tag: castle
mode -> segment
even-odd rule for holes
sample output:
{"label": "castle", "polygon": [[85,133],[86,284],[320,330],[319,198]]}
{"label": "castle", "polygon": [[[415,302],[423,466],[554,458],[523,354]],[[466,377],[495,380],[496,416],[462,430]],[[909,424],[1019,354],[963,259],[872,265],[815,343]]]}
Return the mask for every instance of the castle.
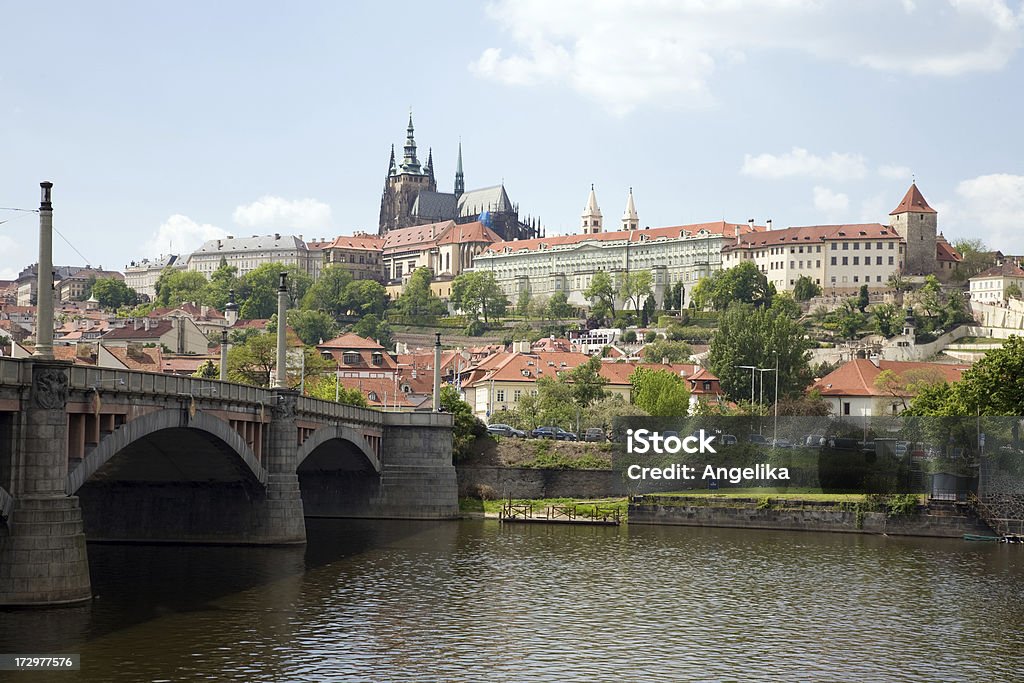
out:
{"label": "castle", "polygon": [[539,219],[520,220],[518,205],[511,203],[503,184],[465,191],[461,142],[458,149],[458,156],[453,193],[437,192],[431,148],[424,166],[418,160],[411,112],[401,164],[397,164],[393,145],[381,200],[379,233],[382,237],[390,230],[451,220],[459,224],[471,223],[478,220],[506,240],[530,239],[544,234]]}

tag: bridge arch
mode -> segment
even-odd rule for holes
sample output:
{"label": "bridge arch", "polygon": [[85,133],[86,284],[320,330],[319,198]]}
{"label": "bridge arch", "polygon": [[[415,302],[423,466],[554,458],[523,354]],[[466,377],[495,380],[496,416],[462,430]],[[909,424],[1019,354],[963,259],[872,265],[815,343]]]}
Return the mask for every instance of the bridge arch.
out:
{"label": "bridge arch", "polygon": [[379,456],[370,448],[362,434],[357,430],[351,427],[342,425],[330,425],[319,428],[308,437],[299,448],[296,461],[296,470],[300,467],[306,459],[321,447],[332,442],[339,442],[355,448],[365,460],[365,462],[375,473],[380,474],[381,468]]}
{"label": "bridge arch", "polygon": [[102,439],[95,449],[68,475],[66,489],[67,495],[73,495],[104,465],[123,450],[159,432],[166,430],[182,429],[200,433],[205,437],[224,446],[239,458],[243,466],[261,486],[266,486],[268,474],[247,443],[227,422],[199,411],[192,416],[185,410],[175,409],[152,412],[130,421]]}

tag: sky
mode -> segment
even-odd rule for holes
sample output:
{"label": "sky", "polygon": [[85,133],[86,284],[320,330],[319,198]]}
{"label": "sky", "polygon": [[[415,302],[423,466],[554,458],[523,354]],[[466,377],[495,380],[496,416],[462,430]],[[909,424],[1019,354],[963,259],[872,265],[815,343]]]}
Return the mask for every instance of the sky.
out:
{"label": "sky", "polygon": [[45,4],[0,2],[0,185],[0,279],[9,279],[38,258],[38,216],[6,209],[39,207],[39,181],[53,181],[55,263],[122,269],[131,261],[194,250],[206,239],[282,232],[318,238],[375,230],[391,144],[401,151],[411,109],[421,163],[432,148],[439,191],[451,191],[458,145],[462,141],[467,189],[503,183],[522,216],[539,216],[549,234],[576,232],[592,183],[608,229],[618,225],[631,186],[642,225],[654,227],[720,220],[786,226],[887,221],[913,179],[938,214],[939,228],[950,241],[975,237],[1006,253],[1024,254],[1024,0],[558,0],[387,2],[50,2]]}

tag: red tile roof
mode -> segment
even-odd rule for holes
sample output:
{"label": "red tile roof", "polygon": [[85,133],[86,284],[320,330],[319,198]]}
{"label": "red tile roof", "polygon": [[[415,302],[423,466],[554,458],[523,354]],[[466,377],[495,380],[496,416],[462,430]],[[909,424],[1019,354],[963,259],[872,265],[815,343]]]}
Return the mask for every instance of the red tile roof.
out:
{"label": "red tile roof", "polygon": [[1004,278],[1008,277],[1017,278],[1024,278],[1024,270],[1012,262],[1007,261],[1000,265],[989,268],[970,279],[972,280],[986,278]]}
{"label": "red tile roof", "polygon": [[376,236],[366,235],[343,235],[337,237],[331,242],[317,244],[319,248],[334,248],[351,250],[380,251],[384,248],[385,238]]}
{"label": "red tile roof", "polygon": [[104,346],[105,350],[113,356],[130,370],[141,370],[155,372],[161,372],[162,361],[161,350],[157,347],[142,348],[108,347]]}
{"label": "red tile roof", "polygon": [[447,229],[455,225],[454,221],[450,220],[441,222],[422,225],[388,231],[384,238],[383,250],[405,248],[433,243]]}
{"label": "red tile roof", "polygon": [[166,320],[162,320],[151,322],[147,320],[149,327],[147,330],[143,324],[132,323],[120,328],[114,328],[102,336],[103,341],[129,339],[157,339],[172,330],[172,323]]}
{"label": "red tile roof", "polygon": [[365,338],[350,332],[348,332],[328,341],[318,344],[317,348],[326,350],[329,349],[349,349],[353,350],[360,349],[378,350],[383,351],[384,347],[374,340]]}
{"label": "red tile roof", "polygon": [[876,387],[874,383],[879,374],[885,370],[890,370],[899,376],[912,371],[922,379],[934,376],[935,381],[955,382],[961,380],[962,372],[971,366],[937,363],[881,360],[877,367],[871,360],[857,359],[846,363],[813,384],[812,388],[818,390],[822,396],[887,396],[892,395]]}
{"label": "red tile roof", "polygon": [[485,242],[490,243],[500,242],[501,238],[498,234],[478,221],[470,223],[453,225],[443,232],[440,238],[437,239],[436,244],[479,243]]}
{"label": "red tile roof", "polygon": [[[516,252],[524,250],[533,251],[545,248],[578,244],[589,241],[594,242],[620,241],[637,242],[653,240],[695,236],[702,232],[712,235],[721,235],[733,238],[738,229],[741,235],[752,233],[749,224],[734,224],[723,221],[706,223],[656,228],[642,230],[627,230],[611,231],[594,234],[553,235],[535,239],[498,242],[489,246],[486,251],[494,253],[502,253],[506,249]],[[754,226],[753,232],[765,232],[765,226]]]}
{"label": "red tile roof", "polygon": [[401,382],[396,386],[395,380],[391,378],[374,378],[342,377],[339,381],[346,389],[357,389],[362,393],[371,407],[386,407],[415,408],[420,406],[426,401],[431,401],[431,394],[406,393],[400,390]]}
{"label": "red tile roof", "polygon": [[917,187],[913,182],[904,197],[900,203],[889,215],[895,215],[909,212],[924,213],[938,213],[931,207],[930,207]]}
{"label": "red tile roof", "polygon": [[728,244],[723,247],[723,252],[739,248],[757,248],[787,245],[814,244],[829,240],[901,239],[899,235],[893,228],[876,223],[856,224],[801,226],[742,236],[740,245]]}
{"label": "red tile roof", "polygon": [[962,257],[948,242],[941,234],[937,237],[936,246],[936,257],[938,261],[957,262],[962,262]]}

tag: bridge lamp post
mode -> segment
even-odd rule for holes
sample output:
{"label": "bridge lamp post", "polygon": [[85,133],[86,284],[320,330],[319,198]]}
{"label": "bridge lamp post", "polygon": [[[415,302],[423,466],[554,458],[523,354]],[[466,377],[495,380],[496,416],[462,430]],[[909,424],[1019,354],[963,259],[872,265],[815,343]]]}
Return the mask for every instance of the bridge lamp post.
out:
{"label": "bridge lamp post", "polygon": [[286,321],[288,290],[287,285],[287,272],[281,272],[278,291],[277,332],[277,353],[274,388],[281,389],[286,388],[287,380],[286,355]]}
{"label": "bridge lamp post", "polygon": [[220,381],[227,381],[228,373],[228,365],[227,361],[228,351],[228,332],[225,328],[221,333],[220,366]]}
{"label": "bridge lamp post", "polygon": [[41,191],[41,201],[39,211],[39,256],[37,268],[37,302],[36,341],[33,356],[42,360],[54,360],[53,349],[53,273],[52,250],[53,217],[51,197],[53,182],[45,181],[40,183]]}
{"label": "bridge lamp post", "polygon": [[437,331],[434,348],[433,388],[433,406],[434,412],[441,412],[440,390],[441,386],[441,353],[442,349],[441,342],[441,333]]}
{"label": "bridge lamp post", "polygon": [[757,366],[749,365],[738,365],[734,368],[743,369],[751,369],[751,397],[750,401],[752,407],[754,400],[755,373],[758,369]]}

